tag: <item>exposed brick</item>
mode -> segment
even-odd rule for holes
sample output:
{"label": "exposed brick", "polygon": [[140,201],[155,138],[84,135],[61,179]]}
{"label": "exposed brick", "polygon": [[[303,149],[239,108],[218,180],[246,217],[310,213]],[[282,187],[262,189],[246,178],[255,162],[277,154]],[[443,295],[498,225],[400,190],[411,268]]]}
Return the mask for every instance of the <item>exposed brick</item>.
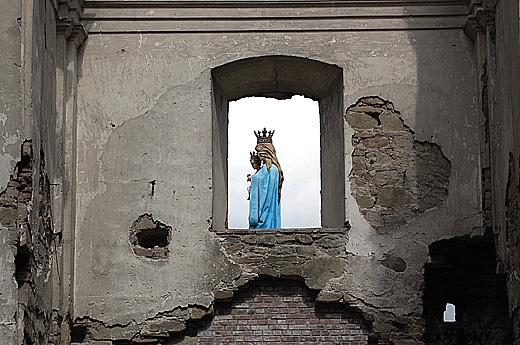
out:
{"label": "exposed brick", "polygon": [[[314,303],[316,294],[309,290],[301,282],[286,280],[254,281],[248,288],[235,293],[234,299],[228,303],[215,304],[215,313],[208,328],[201,331],[198,335],[197,344],[218,344],[243,342],[249,344],[281,343],[286,344],[340,344],[346,341],[350,344],[368,344],[368,329],[364,324],[361,314],[347,309],[344,305],[338,303],[330,304]],[[245,314],[247,318],[241,318],[241,314]],[[221,330],[224,323],[226,325],[225,330]]]}

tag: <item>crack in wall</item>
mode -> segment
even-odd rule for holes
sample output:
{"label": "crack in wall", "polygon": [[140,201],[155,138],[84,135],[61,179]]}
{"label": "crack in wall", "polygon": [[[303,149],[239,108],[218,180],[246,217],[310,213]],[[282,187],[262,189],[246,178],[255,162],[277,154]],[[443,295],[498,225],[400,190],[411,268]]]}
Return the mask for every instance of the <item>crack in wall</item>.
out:
{"label": "crack in wall", "polygon": [[132,344],[164,342],[169,340],[173,340],[186,334],[187,330],[192,324],[197,322],[213,312],[212,306],[208,308],[198,305],[190,305],[187,307],[179,307],[171,310],[163,311],[141,322],[132,321],[125,324],[109,324],[91,317],[87,316],[77,319],[72,326],[71,337],[73,341],[79,343],[95,341],[111,341],[115,344]]}

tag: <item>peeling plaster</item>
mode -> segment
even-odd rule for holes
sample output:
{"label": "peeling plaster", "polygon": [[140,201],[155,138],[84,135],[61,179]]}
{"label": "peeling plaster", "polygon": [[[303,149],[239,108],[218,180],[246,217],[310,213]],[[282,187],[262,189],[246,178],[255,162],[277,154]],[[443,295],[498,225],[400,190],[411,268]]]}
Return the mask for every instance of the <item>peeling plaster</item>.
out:
{"label": "peeling plaster", "polygon": [[352,169],[349,176],[352,192],[357,202],[361,212],[373,227],[380,232],[386,232],[390,228],[403,226],[430,209],[440,206],[447,197],[451,165],[438,145],[419,141],[414,138],[414,132],[406,126],[392,104],[378,97],[366,97],[361,99],[347,110],[346,120],[355,131],[352,139],[354,150],[352,154]]}

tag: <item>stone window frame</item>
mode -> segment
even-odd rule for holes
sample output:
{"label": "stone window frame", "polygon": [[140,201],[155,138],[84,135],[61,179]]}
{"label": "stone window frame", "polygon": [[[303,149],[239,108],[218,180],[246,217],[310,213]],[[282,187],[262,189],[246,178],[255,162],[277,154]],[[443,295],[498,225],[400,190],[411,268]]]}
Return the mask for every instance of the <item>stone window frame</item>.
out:
{"label": "stone window frame", "polygon": [[287,99],[295,95],[302,95],[319,102],[320,133],[321,218],[321,228],[342,228],[345,223],[345,162],[343,69],[335,65],[311,59],[284,55],[271,55],[236,60],[212,69],[212,146],[213,150],[212,175],[213,182],[212,219],[212,229],[219,231],[227,228],[228,199],[228,120],[229,102],[242,98],[255,96]]}

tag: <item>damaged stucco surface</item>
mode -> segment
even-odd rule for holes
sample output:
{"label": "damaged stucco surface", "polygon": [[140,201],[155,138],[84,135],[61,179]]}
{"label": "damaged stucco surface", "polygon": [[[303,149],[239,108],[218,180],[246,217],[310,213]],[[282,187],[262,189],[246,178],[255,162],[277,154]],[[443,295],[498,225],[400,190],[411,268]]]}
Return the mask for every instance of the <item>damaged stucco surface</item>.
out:
{"label": "damaged stucco surface", "polygon": [[[425,268],[429,267],[432,246],[456,238],[495,241],[498,260],[490,250],[487,273],[508,284],[510,309],[517,343],[520,332],[518,232],[520,141],[516,140],[520,124],[513,115],[519,113],[519,1],[387,1],[384,8],[344,2],[294,2],[291,6],[253,0],[243,7],[217,1],[151,1],[71,0],[0,0],[0,61],[0,125],[0,337],[2,344],[64,344],[85,342],[90,345],[172,342],[195,345],[197,330],[210,319],[215,302],[231,300],[238,291],[245,292],[253,279],[298,279],[315,292],[319,302],[343,303],[359,312],[368,328],[368,344],[424,344],[426,307],[432,312],[443,306],[424,304]],[[320,98],[322,129],[334,140],[323,147],[344,151],[343,179],[335,197],[330,213],[338,214],[344,228],[292,229],[258,232],[223,229],[225,202],[214,196],[226,189],[214,176],[225,179],[225,148],[227,133],[215,136],[226,122],[227,100],[245,96],[248,90],[282,98],[306,89],[310,98]],[[336,70],[313,80],[307,66]],[[226,67],[226,87],[215,82],[216,67]],[[330,113],[341,119],[340,133],[330,131]],[[259,57],[243,71],[236,69],[238,60]],[[324,95],[312,91],[326,90],[330,75],[334,91]],[[341,165],[324,159],[322,172]],[[255,82],[247,83],[248,75],[263,74]],[[233,80],[233,73],[242,73],[242,84]],[[274,65],[253,68],[261,60]],[[155,238],[142,242],[144,232]],[[264,81],[268,89],[257,90]]]}
{"label": "damaged stucco surface", "polygon": [[355,131],[352,141],[354,147],[352,169],[349,177],[352,185],[352,192],[362,213],[374,228],[380,231],[407,223],[429,210],[440,206],[448,195],[448,186],[451,169],[450,161],[442,154],[439,146],[426,142],[415,141],[413,131],[404,124],[397,111],[393,110],[393,105],[377,97],[359,99],[356,104],[347,110],[346,120]]}
{"label": "damaged stucco surface", "polygon": [[[53,200],[62,196],[52,194],[51,186],[57,186],[55,178],[59,158],[65,154],[60,150],[56,151],[61,133],[57,130],[56,64],[57,46],[56,14],[58,5],[56,1],[1,1],[0,48],[3,69],[0,74],[0,119],[2,131],[0,139],[0,182],[2,186],[0,196],[0,298],[0,332],[2,344],[50,344],[67,343],[69,335],[66,327],[61,331],[62,323],[68,324],[67,307],[60,310],[62,281],[60,275],[64,266],[58,266],[61,250],[61,229],[54,228],[54,215],[61,212],[57,209],[52,209]],[[66,1],[59,1],[68,11],[70,3]]]}
{"label": "damaged stucco surface", "polygon": [[[81,227],[77,235],[76,250],[78,261],[92,267],[76,277],[76,291],[97,291],[95,295],[76,295],[78,305],[92,311],[91,317],[97,320],[124,324],[143,315],[151,317],[165,310],[172,310],[179,306],[197,305],[209,307],[212,301],[211,289],[219,280],[231,275],[236,268],[229,264],[217,247],[214,237],[208,230],[211,223],[210,207],[211,203],[211,162],[209,136],[211,121],[201,120],[204,108],[209,108],[207,102],[195,101],[203,98],[196,85],[204,83],[197,80],[190,87],[184,86],[175,87],[161,95],[160,104],[143,115],[127,121],[113,128],[109,123],[105,123],[112,132],[100,158],[99,172],[101,179],[96,176],[94,183],[105,190],[89,203],[86,215],[78,217]],[[172,228],[172,241],[169,247],[169,260],[164,262],[152,262],[133,254],[128,238],[128,232],[135,220],[145,212]],[[84,127],[80,124],[79,142],[89,144],[88,135],[95,135],[96,126]],[[111,242],[113,257],[108,261],[105,251],[99,249]],[[160,303],[142,303],[150,297]],[[79,151],[79,160],[83,161],[86,151]],[[193,105],[190,101],[197,102],[197,108],[186,112]],[[190,95],[190,99],[179,98],[177,94]],[[85,196],[79,199],[80,209],[84,204]],[[115,312],[105,313],[105,305]],[[158,138],[158,144],[153,144],[149,139]],[[94,178],[89,171],[85,171],[87,178]],[[156,180],[153,194],[151,180]],[[78,190],[86,184],[80,180]],[[126,202],[129,196],[134,200],[130,203]],[[117,219],[115,224],[107,219]],[[119,301],[113,306],[113,298]],[[106,284],[99,285],[102,279]]]}
{"label": "damaged stucco surface", "polygon": [[508,285],[510,306],[510,310],[514,323],[516,333],[520,332],[518,323],[520,319],[520,297],[516,287],[520,278],[520,268],[518,264],[520,260],[520,236],[515,229],[520,229],[520,162],[516,161],[511,153],[510,158],[509,174],[506,195],[506,217],[507,221],[506,230],[507,241],[511,244],[511,248],[508,259],[510,263],[508,278]]}
{"label": "damaged stucco surface", "polygon": [[[20,84],[21,78],[21,37],[20,28],[21,2],[2,1],[0,5],[2,9],[0,16],[0,40],[2,68],[0,72],[0,126],[1,130],[0,141],[0,190],[3,191],[7,188],[17,162],[20,160],[20,153],[22,126],[21,105],[21,88]],[[0,273],[0,339],[8,344],[14,344],[17,339],[17,326],[18,294],[17,284],[14,275],[15,270],[13,246],[14,238],[9,226],[15,216],[12,211],[10,203],[3,202],[0,206],[2,210],[0,217]]]}
{"label": "damaged stucco surface", "polygon": [[[476,145],[478,137],[474,95],[465,85],[465,81],[473,80],[475,71],[464,34],[457,30],[446,30],[433,36],[425,32],[382,32],[314,34],[221,34],[189,35],[127,34],[91,35],[82,53],[79,81],[77,219],[76,238],[75,319],[88,318],[109,325],[139,324],[164,312],[192,306],[210,307],[218,285],[236,285],[236,279],[250,270],[245,263],[235,261],[211,230],[212,183],[211,178],[211,68],[242,58],[258,56],[266,53],[303,56],[343,67],[345,85],[344,104],[353,104],[362,96],[378,96],[391,102],[397,108],[406,127],[415,133],[415,140],[438,146],[451,165],[449,188],[436,203],[425,208],[423,213],[387,231],[377,231],[363,215],[361,207],[352,195],[348,176],[352,167],[354,129],[345,121],[344,139],[345,143],[346,217],[352,227],[341,251],[347,262],[343,274],[328,277],[316,286],[375,316],[374,329],[380,333],[397,331],[389,320],[404,316],[401,327],[419,327],[415,334],[420,334],[421,297],[422,267],[427,260],[428,244],[434,239],[460,233],[478,232],[480,209],[478,194],[479,174]],[[141,214],[150,214],[173,229],[168,261],[154,262],[135,256],[128,241],[128,231]],[[253,279],[259,273],[251,273],[247,279]]]}
{"label": "damaged stucco surface", "polygon": [[[260,276],[279,277],[301,277],[309,288],[316,290],[325,289],[330,279],[340,277],[344,272],[347,261],[347,254],[344,249],[348,238],[348,229],[341,229],[323,231],[306,229],[284,229],[278,230],[253,231],[249,230],[232,230],[220,233],[222,249],[229,258],[234,262],[241,265],[242,275],[227,285],[223,282],[215,287],[214,295],[218,299],[228,299],[232,296],[233,291],[245,284],[252,278]],[[338,295],[337,300],[342,298]]]}
{"label": "damaged stucco surface", "polygon": [[20,22],[21,16],[21,4],[15,2],[16,5],[10,4],[11,5],[3,4],[4,10],[1,15],[0,32],[0,45],[2,48],[2,60],[4,66],[0,74],[0,121],[1,125],[0,148],[0,186],[5,187],[20,155],[19,151],[21,142],[22,133],[21,98],[22,91],[20,86],[21,70],[21,51],[20,47],[21,43],[21,26]]}
{"label": "damaged stucco surface", "polygon": [[0,315],[0,336],[9,344],[15,344],[17,327],[16,320],[17,302],[18,298],[16,281],[13,276],[15,270],[14,257],[10,243],[10,233],[3,226],[0,230],[0,241],[1,245],[0,254],[0,262],[3,269],[0,275],[0,286],[2,286],[2,291],[0,295],[0,304],[3,306]]}
{"label": "damaged stucco surface", "polygon": [[518,16],[520,5],[520,1],[501,2],[496,8],[496,32],[495,36],[496,60],[496,65],[491,65],[493,75],[489,101],[491,109],[495,109],[490,119],[490,131],[491,171],[493,187],[493,204],[494,232],[498,238],[497,242],[501,259],[505,264],[509,297],[509,306],[514,328],[516,342],[520,342],[520,253],[518,249],[520,242],[519,234],[520,222],[518,215],[520,204],[520,144],[517,139],[520,132],[520,123],[517,118],[520,111],[520,100],[518,96],[520,68],[518,61],[520,50],[518,37],[520,30]]}

